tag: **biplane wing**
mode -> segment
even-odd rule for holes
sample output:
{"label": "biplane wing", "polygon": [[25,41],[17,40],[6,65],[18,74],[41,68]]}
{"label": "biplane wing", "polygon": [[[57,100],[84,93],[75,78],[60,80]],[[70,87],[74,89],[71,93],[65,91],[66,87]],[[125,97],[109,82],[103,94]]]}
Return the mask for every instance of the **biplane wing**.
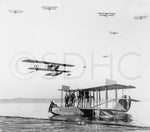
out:
{"label": "biplane wing", "polygon": [[46,76],[57,76],[63,73],[61,72],[58,72],[54,73],[48,73],[44,75]]}
{"label": "biplane wing", "polygon": [[[104,86],[90,87],[90,88],[82,88],[82,89],[76,89],[76,90],[72,90],[72,91],[82,91],[82,90],[85,91],[85,90],[88,90],[88,91],[105,91],[105,90],[115,90],[115,89],[132,89],[137,87],[132,86],[132,85],[112,84],[112,85],[104,85]],[[70,90],[71,91],[71,90]]]}
{"label": "biplane wing", "polygon": [[23,62],[33,63],[37,63],[50,64],[54,65],[53,64],[55,65],[63,66],[66,67],[64,66],[69,67],[74,67],[74,65],[69,64],[57,63],[53,62],[41,61],[36,60],[26,59],[27,60],[23,60]]}
{"label": "biplane wing", "polygon": [[34,67],[29,68],[27,69],[34,70],[39,71],[37,70],[46,71],[51,71],[58,72],[62,72],[67,73],[72,71],[60,70],[54,70],[42,68]]}

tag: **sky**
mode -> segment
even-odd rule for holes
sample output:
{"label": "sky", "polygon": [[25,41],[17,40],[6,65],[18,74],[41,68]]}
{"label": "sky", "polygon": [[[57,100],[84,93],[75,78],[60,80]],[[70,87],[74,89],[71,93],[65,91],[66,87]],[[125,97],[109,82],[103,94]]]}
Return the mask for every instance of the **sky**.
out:
{"label": "sky", "polygon": [[[1,43],[0,54],[1,65],[0,72],[0,98],[56,98],[60,97],[60,93],[58,90],[63,85],[69,85],[72,89],[83,88],[105,85],[105,78],[116,80],[118,84],[132,85],[137,88],[128,92],[130,95],[136,98],[150,99],[150,60],[149,62],[150,55],[149,48],[150,36],[149,38],[150,30],[150,20],[149,16],[150,12],[150,0],[79,0],[0,0],[0,45]],[[75,65],[72,69],[68,68],[72,71],[71,76],[60,75],[54,78],[44,76],[45,72],[35,72],[31,73],[27,68],[33,66],[20,61],[27,58],[63,63],[64,62]],[[97,12],[114,12],[117,14],[113,17],[103,17],[98,15]],[[57,10],[43,10],[40,6],[58,6]],[[148,15],[148,19],[136,20],[133,17],[140,15]],[[9,10],[23,10],[23,12],[18,14],[10,13]],[[111,31],[120,33],[116,35],[110,34]],[[86,64],[86,68],[82,67]],[[109,57],[102,57],[106,55]]]}

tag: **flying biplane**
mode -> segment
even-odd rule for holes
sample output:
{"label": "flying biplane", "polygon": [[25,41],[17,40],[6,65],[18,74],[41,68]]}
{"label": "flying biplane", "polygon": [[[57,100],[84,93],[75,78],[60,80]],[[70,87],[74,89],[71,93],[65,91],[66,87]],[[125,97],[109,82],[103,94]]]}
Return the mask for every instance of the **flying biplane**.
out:
{"label": "flying biplane", "polygon": [[147,19],[148,16],[144,15],[146,16],[138,16],[132,17],[136,20],[140,20]]}
{"label": "flying biplane", "polygon": [[87,68],[86,64],[85,66],[84,64],[83,68]]}
{"label": "flying biplane", "polygon": [[105,55],[101,57],[108,58],[109,56],[109,55]]}
{"label": "flying biplane", "polygon": [[10,13],[15,13],[13,14],[21,13],[24,11],[22,10],[9,10]]}
{"label": "flying biplane", "polygon": [[115,16],[116,13],[112,13],[102,12],[98,12],[99,16],[103,16],[106,17],[111,16]]}
{"label": "flying biplane", "polygon": [[[57,76],[63,73],[69,73],[72,71],[68,71],[64,68],[69,67],[74,67],[74,65],[60,63],[50,62],[44,61],[40,61],[36,60],[26,59],[27,60],[23,60],[23,62],[32,63],[34,64],[34,67],[27,68],[30,70],[41,71],[46,71],[51,72],[44,75],[48,76]],[[37,64],[42,64],[46,65],[46,68],[42,68],[38,66],[40,65]],[[59,68],[62,67],[63,69],[63,70]]]}
{"label": "flying biplane", "polygon": [[56,6],[40,6],[45,10],[55,10],[59,7]]}
{"label": "flying biplane", "polygon": [[115,35],[119,34],[119,32],[110,31],[109,33]]}
{"label": "flying biplane", "polygon": [[[81,115],[87,117],[97,118],[97,117],[102,119],[109,118],[115,118],[119,115],[128,112],[131,106],[131,102],[139,102],[139,100],[132,99],[130,96],[126,95],[125,96],[123,91],[119,98],[119,90],[131,89],[135,88],[134,86],[130,86],[118,84],[110,84],[112,85],[107,85],[95,87],[80,89],[71,89],[69,88],[71,87],[62,85],[62,89],[58,89],[61,91],[61,106],[56,105],[58,104],[51,103],[48,111],[55,115]],[[113,91],[114,93],[114,97],[112,98],[109,97],[109,91],[111,92],[110,97],[112,94]],[[65,91],[65,97],[64,94],[63,94]]]}

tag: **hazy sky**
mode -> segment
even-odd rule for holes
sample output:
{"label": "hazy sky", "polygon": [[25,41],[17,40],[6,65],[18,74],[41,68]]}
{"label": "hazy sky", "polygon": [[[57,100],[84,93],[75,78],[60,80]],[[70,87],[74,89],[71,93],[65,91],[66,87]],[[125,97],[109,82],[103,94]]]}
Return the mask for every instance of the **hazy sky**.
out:
{"label": "hazy sky", "polygon": [[[105,85],[105,78],[111,78],[122,84],[133,85],[137,87],[131,94],[135,97],[150,99],[150,55],[149,48],[150,36],[149,38],[150,30],[150,18],[142,20],[134,20],[133,16],[142,15],[150,15],[150,0],[0,0],[0,45],[1,43],[0,54],[1,65],[0,72],[0,98],[34,97],[44,98],[57,97],[61,95],[58,91],[61,87],[61,85],[70,85],[71,88],[84,88],[92,86]],[[62,74],[54,79],[50,78],[44,77],[45,72],[31,73],[26,69],[33,65],[22,63],[21,60],[26,58],[35,58],[41,60],[43,59],[49,61],[62,62],[66,59],[66,63],[77,65],[72,69],[72,76],[65,78]],[[97,14],[99,12],[114,12],[117,14],[113,17],[102,17]],[[41,6],[58,6],[58,9],[51,11],[42,9]],[[18,9],[23,10],[23,13],[14,14],[9,12],[8,10],[13,10]],[[120,33],[116,35],[108,33],[112,30]],[[84,72],[83,64],[87,66]],[[102,56],[109,55],[106,59]]]}

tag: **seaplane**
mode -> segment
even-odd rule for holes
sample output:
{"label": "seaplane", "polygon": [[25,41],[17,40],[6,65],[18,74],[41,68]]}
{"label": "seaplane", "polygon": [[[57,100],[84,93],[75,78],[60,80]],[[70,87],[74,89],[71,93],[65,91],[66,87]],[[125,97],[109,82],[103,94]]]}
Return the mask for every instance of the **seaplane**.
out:
{"label": "seaplane", "polygon": [[115,16],[116,13],[113,13],[101,12],[96,13],[100,16],[108,17],[109,16]]}
{"label": "seaplane", "polygon": [[119,32],[110,31],[109,33],[115,35],[119,34]]}
{"label": "seaplane", "polygon": [[21,13],[24,11],[22,10],[7,10],[11,13],[15,13],[13,14]]}
{"label": "seaplane", "polygon": [[[131,106],[131,102],[139,102],[139,100],[133,99],[128,95],[124,94],[124,92],[120,92],[122,89],[122,91],[132,89],[133,89],[136,87],[129,85],[116,84],[118,83],[114,84],[87,88],[75,89],[70,89],[70,87],[68,86],[62,85],[62,88],[58,90],[62,91],[61,92],[61,102],[60,106],[59,106],[52,101],[51,102],[48,111],[49,112],[54,115],[66,116],[71,115],[77,115],[90,118],[96,118],[104,120],[107,119],[116,119],[118,116],[123,115],[128,112]],[[110,98],[109,96],[109,92],[111,97],[113,91],[114,95],[114,98]],[[121,93],[120,97],[119,98],[119,93]]]}
{"label": "seaplane", "polygon": [[[28,59],[24,59],[26,60],[22,60],[22,62],[32,63],[35,65],[32,67],[28,68],[29,70],[40,71],[44,71],[51,72],[44,75],[47,76],[57,76],[63,73],[68,73],[67,76],[71,75],[70,73],[71,71],[66,70],[66,67],[74,67],[74,65],[62,63],[58,63],[45,61],[34,60]],[[41,67],[40,68],[38,64],[43,64],[47,67],[45,68]]]}
{"label": "seaplane", "polygon": [[101,57],[106,58],[110,57],[108,56],[110,55],[104,55]]}
{"label": "seaplane", "polygon": [[145,15],[146,16],[138,16],[132,17],[136,20],[140,20],[147,19],[149,17]]}
{"label": "seaplane", "polygon": [[47,10],[55,10],[59,7],[55,6],[41,6],[42,9]]}

